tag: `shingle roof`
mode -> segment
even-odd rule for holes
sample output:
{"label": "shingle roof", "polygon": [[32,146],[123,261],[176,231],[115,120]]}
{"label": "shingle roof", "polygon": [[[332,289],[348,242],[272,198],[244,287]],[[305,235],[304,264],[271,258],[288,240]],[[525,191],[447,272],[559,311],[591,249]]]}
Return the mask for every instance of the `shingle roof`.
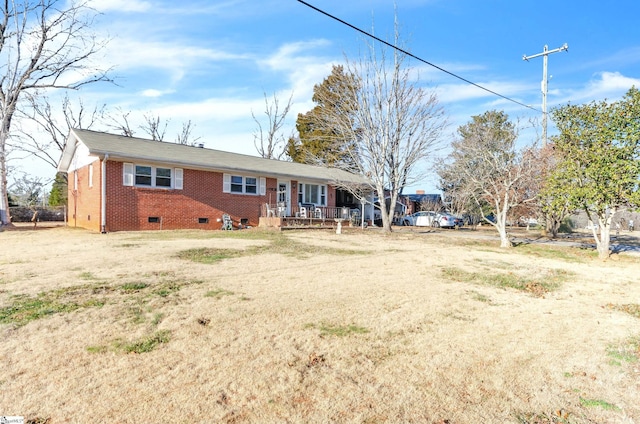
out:
{"label": "shingle roof", "polygon": [[281,177],[314,180],[325,182],[342,182],[364,184],[369,183],[364,177],[339,169],[268,159],[259,157],[173,143],[155,141],[87,130],[73,129],[70,134],[60,162],[59,170],[66,171],[69,167],[76,148],[76,141],[83,143],[89,150],[90,154],[102,158],[108,154],[110,160],[149,162],[159,163],[186,168],[255,174],[262,176]]}
{"label": "shingle roof", "polygon": [[408,195],[403,195],[412,201],[415,202],[424,202],[422,201],[438,203],[442,202],[442,198],[440,194],[406,194]]}

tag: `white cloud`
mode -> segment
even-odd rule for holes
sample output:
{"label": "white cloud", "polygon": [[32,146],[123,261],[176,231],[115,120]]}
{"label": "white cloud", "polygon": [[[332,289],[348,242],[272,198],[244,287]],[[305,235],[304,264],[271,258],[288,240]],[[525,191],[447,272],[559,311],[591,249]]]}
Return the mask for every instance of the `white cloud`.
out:
{"label": "white cloud", "polygon": [[283,81],[287,81],[290,88],[279,90],[278,98],[285,102],[293,92],[294,96],[291,115],[296,117],[297,113],[308,111],[312,107],[311,100],[314,85],[321,83],[331,72],[332,66],[342,62],[329,57],[316,54],[317,50],[332,45],[328,40],[318,39],[314,40],[283,44],[274,54],[258,61],[258,65],[284,74]]}
{"label": "white cloud", "polygon": [[148,1],[134,0],[93,0],[90,2],[90,6],[101,12],[111,11],[122,12],[146,12],[152,8],[152,4]]}
{"label": "white cloud", "polygon": [[327,46],[331,44],[328,40],[320,39],[316,40],[288,43],[282,45],[276,52],[265,59],[259,61],[260,64],[264,65],[273,70],[291,70],[299,68],[302,65],[307,65],[317,61],[317,57],[299,54],[312,50]]}
{"label": "white cloud", "polygon": [[602,72],[596,75],[600,78],[599,79],[591,80],[586,88],[585,94],[595,98],[606,98],[610,96],[618,97],[626,92],[634,85],[640,87],[640,79],[636,78],[627,77],[618,72]]}
{"label": "white cloud", "polygon": [[112,63],[116,64],[120,68],[153,67],[172,69],[190,66],[197,62],[206,61],[219,61],[247,59],[248,55],[231,53],[220,50],[183,45],[177,43],[153,42],[146,42],[130,39],[120,39],[110,44],[108,55]]}
{"label": "white cloud", "polygon": [[165,90],[149,89],[145,89],[147,90],[143,90],[140,94],[145,97],[156,98],[160,97],[164,95],[173,93],[175,91],[173,90]]}
{"label": "white cloud", "polygon": [[633,86],[640,87],[640,79],[625,76],[619,72],[606,72],[598,72],[584,87],[576,90],[569,90],[561,91],[559,96],[553,99],[553,104],[561,104],[570,102],[574,104],[593,101],[605,100],[614,101],[620,98]]}

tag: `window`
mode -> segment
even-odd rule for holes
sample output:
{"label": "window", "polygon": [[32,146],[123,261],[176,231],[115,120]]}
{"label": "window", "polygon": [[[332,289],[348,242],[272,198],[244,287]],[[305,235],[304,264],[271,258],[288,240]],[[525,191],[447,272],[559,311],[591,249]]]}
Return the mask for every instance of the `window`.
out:
{"label": "window", "polygon": [[243,193],[244,191],[244,186],[243,182],[244,180],[242,176],[231,176],[231,192],[236,193]]}
{"label": "window", "polygon": [[152,167],[148,166],[141,166],[137,165],[135,168],[135,185],[143,185],[152,186]]}
{"label": "window", "polygon": [[173,169],[169,168],[157,167],[149,165],[136,165],[129,163],[123,163],[123,185],[128,186],[140,186],[164,188],[182,189],[183,183],[183,170],[179,168]]}
{"label": "window", "polygon": [[265,195],[266,191],[266,178],[259,178],[251,176],[247,176],[224,174],[223,177],[223,192],[226,193],[245,194],[256,195]]}
{"label": "window", "polygon": [[326,185],[320,185],[312,184],[300,183],[298,193],[298,203],[311,203],[317,205],[326,206],[326,196],[327,190]]}
{"label": "window", "polygon": [[246,177],[245,180],[245,192],[248,193],[253,194],[257,194],[257,179],[254,177]]}
{"label": "window", "polygon": [[171,187],[171,169],[163,168],[156,168],[156,186],[161,187]]}

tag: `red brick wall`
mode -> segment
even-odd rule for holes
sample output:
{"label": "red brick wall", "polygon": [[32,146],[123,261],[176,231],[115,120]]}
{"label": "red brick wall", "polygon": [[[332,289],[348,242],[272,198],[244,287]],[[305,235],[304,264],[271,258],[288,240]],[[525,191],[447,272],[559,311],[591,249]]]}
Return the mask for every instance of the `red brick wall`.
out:
{"label": "red brick wall", "polygon": [[[222,215],[227,212],[232,218],[236,228],[242,219],[248,219],[247,225],[258,226],[261,206],[268,201],[270,192],[275,199],[276,187],[276,179],[266,178],[266,196],[222,193],[223,173],[183,169],[183,190],[147,188],[123,186],[123,164],[119,162],[107,161],[107,231],[153,230],[164,229],[220,229],[222,225]],[[150,224],[149,217],[158,217],[160,222]],[[209,223],[199,223],[199,218],[207,218]]]}
{"label": "red brick wall", "polygon": [[[101,188],[100,184],[101,178],[101,165],[99,160],[91,164],[77,170],[77,192],[74,188],[74,172],[68,172],[68,226],[85,228],[96,231],[100,231],[101,222],[100,218],[101,208]],[[92,186],[89,186],[89,168],[93,166],[93,171]]]}
{"label": "red brick wall", "polygon": [[[126,231],[172,229],[202,229],[213,230],[222,228],[222,216],[225,212],[233,218],[235,228],[239,225],[242,219],[247,219],[247,225],[258,226],[261,208],[266,202],[275,203],[277,198],[277,178],[266,178],[266,195],[241,195],[222,192],[223,180],[223,173],[218,172],[183,169],[183,190],[123,186],[123,162],[107,161],[106,172],[107,179],[106,196],[106,231]],[[76,195],[73,190],[74,172],[69,173],[69,225],[81,227],[96,231],[102,231],[100,218],[101,208],[100,200],[101,192],[101,165],[99,161],[93,163],[93,188],[88,186],[89,173],[88,166],[78,170],[78,190]],[[335,187],[328,186],[327,206],[332,207],[336,205]],[[293,189],[293,184],[297,185],[297,181],[293,181],[290,187],[292,204],[297,204],[297,189]],[[209,219],[207,223],[199,223],[199,218]],[[158,222],[149,222],[150,217],[158,218]]]}

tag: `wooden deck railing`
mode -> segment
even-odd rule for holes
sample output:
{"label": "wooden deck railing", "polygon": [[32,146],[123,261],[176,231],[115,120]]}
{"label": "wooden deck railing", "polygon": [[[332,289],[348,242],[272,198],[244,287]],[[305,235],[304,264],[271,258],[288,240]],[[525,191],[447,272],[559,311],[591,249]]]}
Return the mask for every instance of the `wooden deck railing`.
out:
{"label": "wooden deck railing", "polygon": [[284,206],[276,204],[268,204],[264,203],[261,208],[261,217],[301,218],[303,217],[311,219],[332,220],[339,218],[350,220],[354,215],[359,223],[360,210],[340,207],[330,207],[310,205],[292,205],[289,210]]}

